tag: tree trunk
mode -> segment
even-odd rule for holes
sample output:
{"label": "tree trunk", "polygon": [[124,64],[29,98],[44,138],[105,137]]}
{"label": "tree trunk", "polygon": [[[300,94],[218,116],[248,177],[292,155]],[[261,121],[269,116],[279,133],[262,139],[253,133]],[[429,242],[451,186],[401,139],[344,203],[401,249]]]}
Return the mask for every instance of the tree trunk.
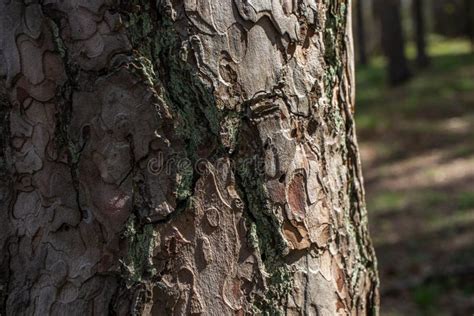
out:
{"label": "tree trunk", "polygon": [[471,50],[473,54],[474,52],[474,5],[471,0],[464,0],[465,5],[464,6],[466,10],[466,32],[471,44]]}
{"label": "tree trunk", "polygon": [[357,41],[356,46],[358,49],[358,54],[359,60],[358,60],[361,65],[367,65],[368,60],[367,55],[367,47],[365,31],[364,11],[363,0],[355,0],[356,7],[357,35]]}
{"label": "tree trunk", "polygon": [[423,0],[413,0],[412,5],[413,17],[415,29],[415,41],[417,50],[416,63],[418,67],[423,68],[427,67],[430,62],[426,52],[426,35],[424,13],[424,4]]}
{"label": "tree trunk", "polygon": [[388,77],[390,84],[397,85],[402,83],[409,79],[411,75],[405,53],[405,41],[402,26],[401,15],[400,0],[376,0],[377,11],[381,25],[382,48],[387,59],[388,69]]}
{"label": "tree trunk", "polygon": [[350,36],[350,3],[343,1],[236,1],[101,1],[57,1],[27,2],[16,0],[0,2],[0,62],[3,150],[1,161],[2,250],[2,315],[212,315],[279,314],[296,315],[377,314],[378,288],[376,263],[368,232],[361,171],[352,115],[354,87],[352,42]]}

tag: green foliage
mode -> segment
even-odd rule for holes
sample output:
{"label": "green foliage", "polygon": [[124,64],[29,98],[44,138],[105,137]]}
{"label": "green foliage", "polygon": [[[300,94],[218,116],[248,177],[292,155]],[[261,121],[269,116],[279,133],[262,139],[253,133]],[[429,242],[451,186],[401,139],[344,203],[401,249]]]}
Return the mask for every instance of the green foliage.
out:
{"label": "green foliage", "polygon": [[461,192],[458,197],[459,208],[462,210],[469,210],[473,211],[474,209],[474,192],[470,191],[472,192]]}
{"label": "green foliage", "polygon": [[414,289],[413,293],[414,299],[426,316],[427,315],[431,315],[435,310],[435,305],[439,299],[443,292],[442,288],[439,284],[431,283],[432,284],[421,285]]}
{"label": "green foliage", "polygon": [[[408,284],[421,280],[428,273],[429,278],[412,288],[407,288],[396,294],[391,293],[382,298],[382,309],[388,315],[387,310],[392,310],[394,315],[441,315],[462,311],[472,294],[466,284],[473,284],[465,275],[444,275],[446,271],[454,271],[473,262],[472,239],[472,224],[474,220],[474,195],[472,191],[471,167],[474,149],[472,125],[474,121],[474,94],[473,83],[474,57],[466,40],[442,40],[438,38],[428,45],[432,66],[416,73],[412,80],[397,88],[390,88],[385,83],[385,70],[382,58],[374,58],[369,66],[357,68],[357,90],[356,119],[362,151],[366,153],[365,166],[368,194],[368,209],[371,216],[372,234],[380,262],[382,285],[390,288],[396,284]],[[408,303],[400,307],[400,299]]]}
{"label": "green foliage", "polygon": [[388,211],[401,208],[405,206],[407,202],[407,197],[403,193],[397,192],[384,192],[377,195],[373,200],[371,206],[371,210],[375,212],[379,212]]}
{"label": "green foliage", "polygon": [[[428,69],[419,73],[409,82],[403,86],[395,89],[390,89],[385,82],[385,63],[381,57],[375,57],[368,66],[358,68],[356,75],[357,88],[356,117],[357,125],[362,132],[375,132],[393,127],[397,123],[394,118],[398,116],[411,117],[421,116],[428,111],[452,111],[453,99],[463,94],[469,94],[474,88],[474,77],[465,72],[464,66],[474,64],[474,54],[470,53],[469,42],[461,40],[442,40],[438,39],[430,42],[429,51],[432,61],[432,66]],[[457,103],[456,106],[470,106],[467,104]]]}

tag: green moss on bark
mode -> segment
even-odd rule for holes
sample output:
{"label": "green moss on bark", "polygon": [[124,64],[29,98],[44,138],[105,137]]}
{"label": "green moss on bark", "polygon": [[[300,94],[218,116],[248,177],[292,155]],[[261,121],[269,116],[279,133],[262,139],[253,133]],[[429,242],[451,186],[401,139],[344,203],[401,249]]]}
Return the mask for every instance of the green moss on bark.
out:
{"label": "green moss on bark", "polygon": [[154,228],[151,224],[140,225],[136,216],[132,213],[127,222],[122,237],[128,240],[128,247],[126,255],[121,261],[124,272],[123,276],[129,287],[151,278],[155,273],[152,261],[153,252],[155,245],[156,234]]}
{"label": "green moss on bark", "polygon": [[250,227],[248,239],[250,243],[257,251],[260,254],[265,271],[261,271],[266,275],[266,290],[262,295],[255,297],[254,306],[254,314],[259,315],[283,315],[283,307],[292,288],[293,280],[293,276],[289,268],[283,261],[284,256],[288,253],[288,246],[285,239],[282,234],[281,223],[273,211],[262,177],[264,175],[259,171],[258,164],[259,158],[252,161],[247,158],[242,158],[236,170],[241,195],[245,197],[247,210],[248,219],[250,223]]}
{"label": "green moss on bark", "polygon": [[[242,127],[243,114],[239,112],[219,109],[213,94],[213,87],[199,76],[199,71],[196,67],[196,54],[189,42],[190,38],[181,38],[169,16],[162,8],[158,8],[159,14],[147,5],[140,6],[138,11],[128,10],[126,27],[136,54],[151,62],[146,66],[154,71],[145,70],[142,75],[152,81],[155,89],[171,111],[175,121],[175,132],[187,144],[185,157],[192,165],[199,158],[215,159],[233,154],[239,142],[239,137]],[[286,242],[281,233],[281,223],[274,213],[270,204],[263,180],[263,174],[257,174],[256,169],[248,168],[249,156],[256,153],[240,153],[235,155],[246,164],[237,164],[235,171],[239,184],[241,195],[245,197],[246,201],[248,219],[250,223],[249,242],[261,256],[265,268],[263,272],[267,285],[265,292],[255,298],[255,314],[264,315],[278,315],[284,312],[280,309],[292,287],[292,273],[282,259],[288,250]],[[177,195],[179,200],[184,200],[192,196],[194,184],[197,176],[192,169],[185,168],[178,178]],[[137,254],[132,253],[127,260],[132,267],[131,271],[140,271],[131,273],[131,278],[137,281],[145,263],[135,260]],[[146,239],[135,237],[129,232],[127,238],[133,237],[130,241],[133,245],[138,242],[147,244]],[[202,157],[200,151],[203,146],[207,148],[216,148],[208,156]]]}

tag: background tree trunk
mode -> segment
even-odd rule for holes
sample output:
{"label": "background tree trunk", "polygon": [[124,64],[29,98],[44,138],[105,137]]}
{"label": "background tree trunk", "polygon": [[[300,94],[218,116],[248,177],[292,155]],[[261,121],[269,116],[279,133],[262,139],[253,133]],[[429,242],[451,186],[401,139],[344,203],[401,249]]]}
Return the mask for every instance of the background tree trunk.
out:
{"label": "background tree trunk", "polygon": [[285,1],[157,1],[57,1],[27,2],[17,0],[0,2],[0,55],[2,134],[7,137],[2,146],[1,166],[2,246],[2,314],[13,315],[189,315],[279,314],[296,315],[377,314],[378,298],[376,264],[368,233],[362,180],[353,119],[353,57],[350,27],[350,3],[343,1]]}
{"label": "background tree trunk", "polygon": [[413,18],[415,29],[415,41],[417,50],[416,63],[418,67],[423,68],[428,66],[430,62],[426,52],[426,35],[424,13],[424,2],[421,0],[413,0],[412,5],[412,10]]}
{"label": "background tree trunk", "polygon": [[474,54],[474,5],[471,0],[466,0],[464,1],[464,5],[466,12],[466,32],[469,39],[471,43],[471,50]]}
{"label": "background tree trunk", "polygon": [[401,84],[411,77],[411,75],[405,53],[405,40],[403,34],[401,19],[401,15],[400,0],[376,0],[376,10],[380,20],[381,26],[381,38],[382,48],[387,59],[388,69],[388,77],[390,84],[394,85]]}
{"label": "background tree trunk", "polygon": [[356,46],[358,49],[358,55],[359,59],[358,60],[361,65],[367,65],[368,60],[367,55],[367,47],[365,31],[365,24],[363,0],[355,0],[356,7],[357,35],[357,41]]}

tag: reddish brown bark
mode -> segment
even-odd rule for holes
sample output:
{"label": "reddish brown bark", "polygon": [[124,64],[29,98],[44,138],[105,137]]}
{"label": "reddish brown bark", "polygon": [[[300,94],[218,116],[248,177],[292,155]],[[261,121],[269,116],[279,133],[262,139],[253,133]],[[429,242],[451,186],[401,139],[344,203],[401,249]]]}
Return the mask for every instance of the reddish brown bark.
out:
{"label": "reddish brown bark", "polygon": [[350,37],[349,3],[342,1],[302,1],[297,6],[291,1],[192,1],[176,2],[52,1],[38,3],[4,2],[0,4],[1,81],[0,100],[3,114],[1,170],[2,244],[2,290],[3,312],[8,315],[88,315],[289,314],[377,314],[377,278],[374,255],[368,234],[362,181],[352,114],[353,104],[352,44]]}

